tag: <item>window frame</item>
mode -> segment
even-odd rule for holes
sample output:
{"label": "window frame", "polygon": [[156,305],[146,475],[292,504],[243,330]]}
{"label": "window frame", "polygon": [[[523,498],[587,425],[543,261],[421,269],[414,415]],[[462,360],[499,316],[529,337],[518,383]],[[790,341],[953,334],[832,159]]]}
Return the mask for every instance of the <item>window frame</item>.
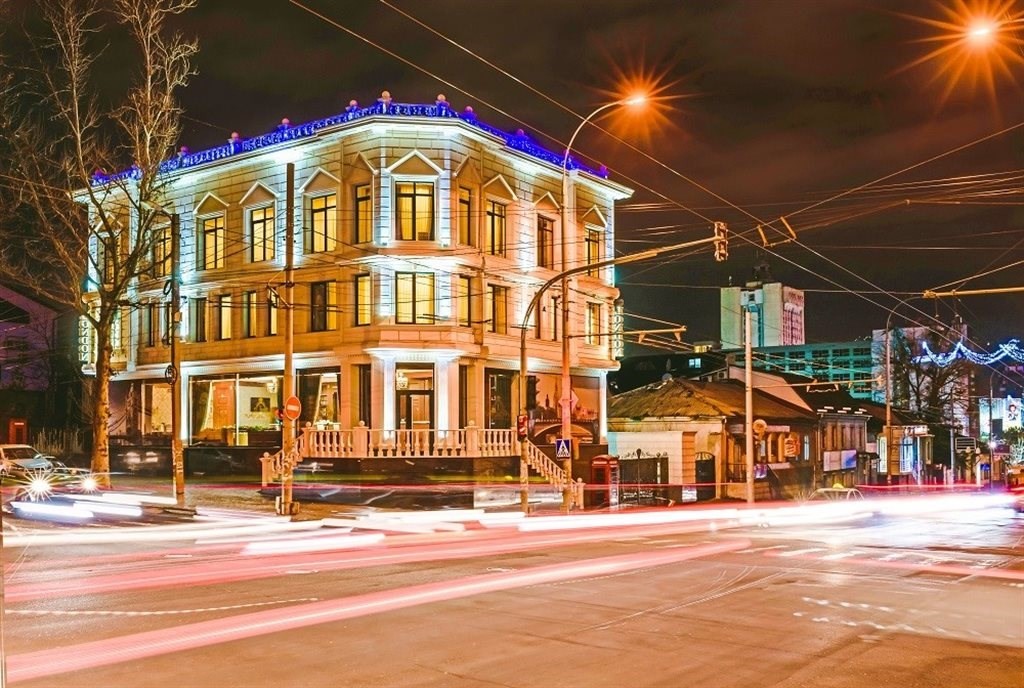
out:
{"label": "window frame", "polygon": [[550,269],[554,269],[554,233],[555,223],[552,219],[542,215],[538,215],[537,220],[537,266],[543,268]]}
{"label": "window frame", "polygon": [[[276,255],[276,208],[274,203],[264,204],[265,205],[254,206],[246,209],[247,229],[247,236],[249,243],[249,262],[256,263],[275,260]],[[262,225],[262,240],[257,242],[256,224]],[[262,257],[257,257],[257,245],[262,245]],[[262,213],[263,217],[257,221],[256,213]],[[265,217],[268,210],[271,217]]]}
{"label": "window frame", "polygon": [[[224,268],[226,263],[225,243],[226,235],[226,214],[223,212],[198,218],[198,248],[196,266],[197,271],[210,271]],[[213,259],[211,263],[207,245],[212,235],[213,241]],[[213,223],[213,227],[207,227],[208,223]]]}
{"label": "window frame", "polygon": [[[327,280],[310,283],[310,311],[309,332],[322,332],[333,331],[337,329],[337,315],[336,282],[332,280]],[[322,305],[316,301],[321,297],[317,293],[322,291]]]}
{"label": "window frame", "polygon": [[[394,308],[396,324],[436,325],[436,278],[434,272],[395,272]],[[410,279],[410,292],[411,296],[409,308],[409,319],[403,319],[401,306],[399,302],[400,284],[404,279]],[[429,284],[430,293],[429,298],[421,298],[417,293]],[[429,312],[420,313],[420,303],[428,306]]]}
{"label": "window frame", "polygon": [[600,339],[602,319],[602,307],[600,303],[592,302],[587,302],[586,307],[585,342],[589,345],[600,345]]}
{"label": "window frame", "polygon": [[508,298],[509,288],[504,285],[488,283],[487,288],[488,313],[489,317],[486,328],[488,332],[496,334],[508,334]]}
{"label": "window frame", "polygon": [[[399,241],[434,241],[436,237],[436,199],[437,185],[435,179],[395,179],[393,187],[394,240]],[[403,221],[405,217],[401,209],[402,199],[411,199],[411,210],[408,216],[410,220],[410,225],[406,226]],[[426,237],[422,237],[418,225],[418,220],[421,216],[429,218],[429,230]],[[429,214],[421,213],[417,210],[417,200],[421,198],[429,198]],[[419,193],[419,186],[429,186],[430,193]],[[403,191],[401,187],[411,186],[411,192]],[[405,236],[407,228],[409,236]]]}
{"label": "window frame", "polygon": [[[507,257],[507,233],[508,203],[497,199],[487,198],[484,215],[486,236],[485,241],[485,251],[491,255],[503,257]],[[496,212],[498,208],[502,209],[500,213]],[[500,239],[500,246],[498,243],[496,239]]]}
{"label": "window frame", "polygon": [[242,293],[242,328],[241,332],[242,338],[252,338],[256,337],[257,313],[256,303],[258,302],[256,296],[257,292],[254,290],[247,290]]}
{"label": "window frame", "polygon": [[171,228],[168,224],[160,227],[156,227],[152,230],[155,236],[152,246],[151,260],[152,270],[152,276],[154,279],[167,277],[171,277],[172,267],[173,249],[172,245]]}
{"label": "window frame", "polygon": [[585,263],[588,267],[586,273],[589,276],[599,276],[599,269],[592,266],[602,260],[602,244],[603,232],[601,229],[588,226],[584,228],[584,251]]}
{"label": "window frame", "polygon": [[214,306],[215,312],[215,339],[218,341],[230,340],[232,337],[232,294],[220,294],[215,297]]}
{"label": "window frame", "polygon": [[456,274],[456,325],[459,327],[472,327],[473,323],[472,318],[472,278],[470,275]]}
{"label": "window frame", "polygon": [[[361,184],[356,184],[353,188],[353,239],[355,244],[364,244],[373,243],[374,239],[373,212],[373,185],[368,182]],[[365,190],[365,197],[360,195]]]}
{"label": "window frame", "polygon": [[196,297],[191,300],[190,307],[192,319],[192,326],[193,342],[198,343],[203,343],[207,342],[207,310],[209,303],[207,297]]}
{"label": "window frame", "polygon": [[[324,253],[329,253],[337,250],[338,244],[338,195],[336,191],[327,191],[322,193],[306,194],[306,205],[309,221],[308,231],[305,232],[305,239],[304,252],[309,254]],[[321,214],[323,219],[322,248],[317,240],[317,221]],[[320,208],[314,207],[317,203],[324,201],[324,206]],[[333,199],[329,204],[326,199]]]}
{"label": "window frame", "polygon": [[373,314],[372,281],[370,273],[361,273],[354,276],[353,280],[354,304],[354,326],[359,327],[368,326],[372,324]]}
{"label": "window frame", "polygon": [[473,201],[474,197],[472,188],[465,186],[458,186],[458,211],[457,243],[461,245],[470,246],[476,246],[475,227],[473,212]]}

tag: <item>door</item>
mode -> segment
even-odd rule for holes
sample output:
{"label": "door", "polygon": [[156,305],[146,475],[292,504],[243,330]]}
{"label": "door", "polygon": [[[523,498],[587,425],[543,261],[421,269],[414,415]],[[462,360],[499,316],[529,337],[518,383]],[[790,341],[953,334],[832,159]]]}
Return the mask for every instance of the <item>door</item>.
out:
{"label": "door", "polygon": [[28,429],[27,420],[23,419],[10,419],[8,430],[8,442],[14,444],[28,444]]}
{"label": "door", "polygon": [[402,390],[396,392],[397,406],[396,416],[399,429],[414,430],[431,430],[434,426],[434,390]]}

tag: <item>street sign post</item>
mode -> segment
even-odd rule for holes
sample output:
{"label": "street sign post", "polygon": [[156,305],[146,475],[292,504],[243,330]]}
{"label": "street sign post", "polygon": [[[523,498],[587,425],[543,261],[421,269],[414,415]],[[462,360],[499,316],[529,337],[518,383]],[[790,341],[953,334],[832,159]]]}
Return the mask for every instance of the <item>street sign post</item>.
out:
{"label": "street sign post", "polygon": [[555,453],[557,459],[570,459],[572,455],[571,443],[571,439],[560,438],[555,440]]}
{"label": "street sign post", "polygon": [[295,422],[300,417],[302,408],[301,406],[301,402],[298,397],[294,395],[287,398],[283,408],[283,415],[288,419]]}

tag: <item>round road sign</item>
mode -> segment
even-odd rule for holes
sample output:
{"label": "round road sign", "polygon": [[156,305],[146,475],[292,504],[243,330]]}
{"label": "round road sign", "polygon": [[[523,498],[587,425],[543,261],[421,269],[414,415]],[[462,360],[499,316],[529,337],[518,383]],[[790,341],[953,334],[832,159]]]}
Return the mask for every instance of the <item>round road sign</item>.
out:
{"label": "round road sign", "polygon": [[288,420],[295,421],[301,416],[301,403],[298,397],[293,395],[288,398],[284,403],[283,414]]}

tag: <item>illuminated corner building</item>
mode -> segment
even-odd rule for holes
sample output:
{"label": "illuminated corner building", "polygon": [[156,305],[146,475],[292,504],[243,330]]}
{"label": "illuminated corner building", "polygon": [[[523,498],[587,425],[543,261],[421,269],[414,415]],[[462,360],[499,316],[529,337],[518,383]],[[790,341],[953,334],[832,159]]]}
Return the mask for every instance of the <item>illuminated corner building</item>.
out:
{"label": "illuminated corner building", "polygon": [[[352,103],[339,115],[293,127],[286,122],[271,133],[176,157],[162,166],[171,183],[165,209],[180,215],[182,268],[183,436],[187,446],[214,445],[228,453],[256,455],[280,444],[285,307],[294,307],[296,389],[302,403],[301,427],[307,427],[305,447],[332,447],[321,454],[356,458],[393,447],[402,431],[425,431],[416,441],[425,452],[439,447],[515,456],[520,327],[527,305],[539,286],[565,268],[594,263],[613,255],[615,204],[633,193],[605,176],[569,158],[569,227],[562,227],[562,157],[541,147],[522,132],[505,133],[478,120],[470,107],[457,113],[442,97],[427,105],[398,104],[386,93],[369,108]],[[612,269],[603,267],[570,279],[568,296],[556,288],[546,292],[528,328],[530,428],[537,443],[547,443],[559,421],[562,309],[569,303],[574,427],[579,436],[596,444],[604,438],[605,373],[615,368],[609,333],[616,290]],[[169,234],[154,240],[154,278],[138,282],[116,335],[114,434],[149,443],[166,442],[171,422],[169,386],[163,378],[169,359],[166,295]],[[286,221],[294,220],[295,303],[282,302]],[[286,217],[286,164],[295,164],[294,218]]]}

